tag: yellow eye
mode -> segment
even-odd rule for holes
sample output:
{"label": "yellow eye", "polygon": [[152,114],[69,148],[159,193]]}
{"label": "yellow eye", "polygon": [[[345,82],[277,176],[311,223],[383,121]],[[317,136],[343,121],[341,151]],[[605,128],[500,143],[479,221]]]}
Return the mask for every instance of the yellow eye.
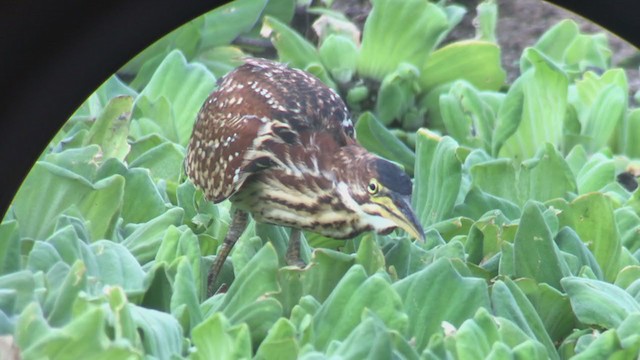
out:
{"label": "yellow eye", "polygon": [[369,184],[367,188],[370,194],[372,195],[376,194],[379,190],[379,186],[376,180],[374,179],[372,179]]}

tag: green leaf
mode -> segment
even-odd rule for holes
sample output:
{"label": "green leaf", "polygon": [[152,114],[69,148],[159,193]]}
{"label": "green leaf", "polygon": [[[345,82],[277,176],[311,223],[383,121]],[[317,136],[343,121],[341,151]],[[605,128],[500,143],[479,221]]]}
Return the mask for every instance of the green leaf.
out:
{"label": "green leaf", "polygon": [[[332,347],[327,351],[327,355],[339,356],[345,359],[387,359],[396,357],[401,358],[418,359],[417,353],[407,344],[405,340],[396,333],[386,327],[383,321],[375,316],[376,315],[367,311],[363,321],[354,329],[344,341],[340,343],[336,342],[331,345],[337,345]],[[405,349],[397,349],[402,346]],[[369,341],[362,341],[366,339]]]}
{"label": "green leaf", "polygon": [[249,304],[256,302],[262,295],[279,291],[276,276],[278,265],[277,255],[272,245],[267,242],[243,269],[237,276],[224,297],[222,302],[211,310],[224,312],[225,315],[231,318],[239,314],[243,307]]}
{"label": "green leaf", "polygon": [[521,75],[509,92],[499,112],[493,149],[494,153],[500,156],[510,157],[520,161],[532,157],[545,142],[558,145],[562,137],[562,126],[567,104],[568,81],[565,75],[547,59],[535,49],[529,48],[523,53],[523,58],[532,63],[532,67]]}
{"label": "green leaf", "polygon": [[617,126],[623,119],[624,113],[627,107],[627,100],[628,84],[625,72],[621,69],[612,69],[599,76],[592,72],[586,72],[581,80],[576,81],[575,91],[571,93],[570,101],[576,108],[581,126],[581,133],[585,138],[584,144],[587,150],[596,151],[607,144],[611,139]]}
{"label": "green leaf", "polygon": [[18,226],[18,222],[15,220],[7,220],[0,223],[0,265],[0,275],[9,273],[20,270],[20,238]]}
{"label": "green leaf", "polygon": [[[88,119],[92,120],[100,115],[100,114],[111,99],[118,97],[137,97],[137,92],[122,82],[117,75],[112,75],[90,95],[87,99],[75,112],[71,117],[68,124],[70,124],[77,120],[84,119]],[[57,143],[54,138],[53,143]]]}
{"label": "green leaf", "polygon": [[421,85],[424,90],[428,91],[440,85],[459,79],[464,79],[480,90],[498,90],[504,83],[507,74],[502,68],[500,62],[500,47],[495,43],[477,40],[466,40],[452,43],[433,52],[427,59],[421,71]]}
{"label": "green leaf", "polygon": [[567,337],[576,328],[578,323],[570,303],[569,297],[564,293],[546,284],[540,284],[531,279],[519,279],[515,282],[531,303],[542,321],[547,332],[554,343],[558,343]]}
{"label": "green leaf", "polygon": [[193,329],[192,337],[196,350],[191,354],[190,358],[195,359],[246,359],[251,358],[252,352],[248,328],[246,324],[231,325],[229,321],[222,313],[217,312],[206,319]]}
{"label": "green leaf", "polygon": [[368,150],[378,155],[387,159],[398,163],[404,167],[405,171],[411,175],[414,169],[415,157],[414,153],[385,127],[384,127],[371,112],[366,112],[361,115],[356,123],[355,127],[357,139],[360,144]]}
{"label": "green leaf", "polygon": [[495,1],[483,1],[476,6],[477,14],[476,20],[479,24],[476,29],[476,39],[497,43],[496,32],[498,17],[498,6]]}
{"label": "green leaf", "polygon": [[422,270],[403,279],[393,284],[393,288],[401,298],[405,311],[409,318],[409,326],[408,333],[415,337],[416,350],[421,352],[427,345],[430,337],[440,328],[442,321],[446,321],[454,326],[459,326],[465,320],[473,315],[479,307],[489,307],[489,297],[486,283],[482,279],[461,277],[455,270],[448,259],[439,259]]}
{"label": "green leaf", "polygon": [[[181,321],[181,324],[186,333],[189,333],[192,328],[201,322],[203,317],[199,306],[200,290],[199,282],[197,281],[199,273],[194,271],[186,257],[182,257],[178,264],[174,285],[174,291],[171,297],[170,307],[173,315]],[[185,314],[182,316],[179,314]]]}
{"label": "green leaf", "polygon": [[110,238],[122,204],[124,189],[124,177],[116,175],[92,183],[83,177],[59,166],[40,161],[36,163],[19,190],[14,201],[15,218],[20,222],[20,236],[35,239],[42,239],[51,234],[58,215],[72,206],[76,208],[85,220],[90,223],[89,228],[92,239]]}
{"label": "green leaf", "polygon": [[145,264],[155,257],[161,242],[168,227],[172,225],[178,226],[182,220],[184,212],[181,208],[171,208],[161,215],[143,224],[132,225],[128,227],[129,233],[123,235],[125,239],[121,242],[141,264]]}
{"label": "green leaf", "polygon": [[432,3],[418,0],[399,1],[389,0],[375,0],[371,11],[365,23],[362,36],[362,44],[358,64],[358,71],[361,76],[382,80],[385,76],[396,69],[401,62],[407,62],[421,68],[429,54],[436,46],[444,35],[448,28],[448,22],[447,15],[441,7]]}
{"label": "green leaf", "polygon": [[360,322],[366,308],[378,317],[390,328],[404,333],[408,320],[406,315],[402,311],[402,302],[387,280],[380,272],[368,278],[363,268],[356,264],[347,272],[313,318],[314,340],[314,346],[319,349],[326,349],[332,340],[343,340]]}
{"label": "green leaf", "polygon": [[520,223],[515,237],[514,246],[515,276],[520,277],[531,278],[540,283],[546,283],[555,288],[560,290],[560,279],[568,274],[568,269],[561,266],[562,260],[560,256],[559,251],[553,241],[551,232],[545,223],[542,213],[538,205],[530,201],[525,204]]}
{"label": "green leaf", "polygon": [[183,330],[177,320],[169,314],[155,310],[133,305],[130,305],[131,316],[137,326],[141,336],[145,354],[161,358],[170,358],[178,355],[182,353],[183,339]]}
{"label": "green leaf", "polygon": [[602,281],[577,277],[568,277],[561,280],[561,284],[569,296],[572,307],[578,319],[582,322],[589,325],[595,325],[607,328],[615,328],[626,318],[632,313],[640,311],[640,304],[630,295],[622,289],[614,285]]}
{"label": "green leaf", "polygon": [[421,128],[418,132],[416,148],[415,180],[412,198],[418,220],[426,227],[449,217],[452,213],[459,190],[462,176],[461,162],[456,153],[458,145],[454,140],[446,136],[442,138]]}
{"label": "green leaf", "polygon": [[144,280],[145,274],[137,261],[129,251],[125,247],[120,244],[105,240],[101,240],[91,244],[91,249],[95,255],[100,274],[99,280],[101,284],[106,285],[119,286],[131,296],[144,292]]}
{"label": "green leaf", "polygon": [[520,204],[520,197],[518,191],[516,178],[517,174],[513,161],[506,159],[496,159],[473,165],[470,169],[472,185],[485,192],[496,197],[502,198],[516,204]]}
{"label": "green leaf", "polygon": [[625,147],[624,152],[628,156],[634,158],[640,158],[640,142],[636,141],[636,137],[634,134],[640,133],[640,109],[632,109],[627,113],[626,120],[626,128],[624,132],[626,133]]}
{"label": "green leaf", "polygon": [[558,233],[555,239],[559,249],[565,253],[575,256],[578,260],[575,268],[569,267],[573,275],[578,275],[584,266],[588,267],[598,279],[603,279],[603,273],[594,256],[587,246],[573,229],[569,227],[562,227]]}
{"label": "green leaf", "polygon": [[600,153],[596,153],[581,167],[576,177],[579,193],[582,194],[598,191],[605,187],[608,184],[614,181],[615,177],[615,164],[613,160]]}
{"label": "green leaf", "polygon": [[534,159],[527,160],[522,162],[517,183],[519,190],[521,203],[529,199],[541,201],[567,197],[568,193],[576,192],[576,182],[572,172],[568,165],[560,153],[556,150],[552,144],[547,143],[537,153]]}
{"label": "green leaf", "polygon": [[204,15],[204,25],[200,33],[201,42],[198,47],[201,49],[206,49],[218,46],[227,45],[240,35],[249,31],[256,25],[263,10],[269,1],[267,0],[236,0],[218,7]]}
{"label": "green leaf", "polygon": [[365,235],[362,239],[359,245],[355,260],[357,264],[361,264],[369,276],[373,275],[377,271],[385,268],[385,259],[383,254],[371,233]]}
{"label": "green leaf", "polygon": [[579,237],[588,247],[594,255],[604,274],[604,280],[613,281],[619,269],[619,264],[621,253],[620,236],[616,224],[613,211],[613,206],[610,199],[601,193],[589,193],[579,197],[569,204],[567,208],[562,210],[558,217],[560,221],[560,226],[568,226],[575,230]]}
{"label": "green leaf", "polygon": [[315,47],[299,34],[284,23],[273,17],[265,15],[263,27],[269,28],[272,43],[277,50],[280,61],[286,63],[295,68],[305,69],[309,64],[321,64],[320,57]]}
{"label": "green leaf", "polygon": [[592,139],[588,144],[588,149],[595,151],[606,145],[611,138],[618,123],[622,121],[626,107],[627,92],[622,88],[610,85],[603,89],[595,100],[585,124],[583,124],[583,134]]}
{"label": "green leaf", "polygon": [[[194,63],[189,64],[182,53],[178,50],[174,50],[166,56],[138,97],[146,97],[152,102],[158,102],[163,96],[171,105],[171,115],[174,121],[173,126],[175,130],[176,137],[171,139],[170,134],[162,134],[171,140],[183,146],[187,144],[197,114],[205,100],[214,88],[215,84],[215,77],[201,64]],[[135,105],[134,118],[140,118],[145,116]]]}
{"label": "green leaf", "polygon": [[614,214],[621,237],[621,244],[632,252],[634,252],[640,248],[640,217],[629,205],[616,210]]}
{"label": "green leaf", "polygon": [[256,353],[256,359],[271,359],[294,360],[298,358],[299,344],[296,334],[296,330],[293,324],[286,318],[280,318],[271,328],[263,342],[260,345]]}
{"label": "green leaf", "polygon": [[23,270],[1,276],[0,277],[0,311],[9,316],[15,315],[24,310],[24,308],[28,306],[31,301],[36,301],[36,288],[38,285],[36,282],[36,278],[32,272]]}
{"label": "green leaf", "polygon": [[318,51],[321,60],[324,66],[338,83],[346,83],[350,81],[356,70],[358,55],[358,49],[355,44],[351,39],[344,35],[330,34],[322,43]]}
{"label": "green leaf", "polygon": [[492,136],[495,120],[495,116],[489,105],[482,98],[479,92],[470,84],[465,81],[457,81],[452,85],[448,94],[444,94],[440,96],[440,109],[444,124],[448,134],[462,144],[469,146],[482,148],[487,151],[491,151],[491,146]]}
{"label": "green leaf", "polygon": [[154,183],[149,169],[143,168],[127,168],[125,164],[116,159],[107,159],[98,170],[97,178],[105,178],[115,174],[124,176],[125,182],[122,209],[121,216],[125,224],[134,223],[143,223],[149,221],[165,212],[169,204],[166,203],[159,189]]}
{"label": "green leaf", "polygon": [[536,312],[533,306],[519,287],[511,280],[505,277],[501,280],[496,281],[493,286],[491,292],[491,297],[492,307],[496,315],[503,317],[512,321],[523,331],[530,337],[536,339],[546,347],[548,357],[557,360],[558,356],[554,346],[539,316]]}
{"label": "green leaf", "polygon": [[414,65],[402,62],[395,71],[391,72],[385,76],[381,84],[376,98],[375,111],[377,117],[383,125],[387,126],[395,120],[403,118],[408,111],[415,108],[415,97],[416,81],[419,75],[419,71]]}
{"label": "green leaf", "polygon": [[221,78],[235,68],[243,64],[241,59],[247,55],[239,48],[234,46],[217,46],[219,47],[214,47],[200,53],[195,60],[205,65],[212,74],[217,78]]}
{"label": "green leaf", "polygon": [[454,212],[455,214],[474,219],[478,219],[488,212],[495,209],[503,214],[508,218],[514,220],[520,217],[521,209],[514,203],[508,200],[484,192],[473,186],[469,191],[465,197],[463,203],[456,205]]}
{"label": "green leaf", "polygon": [[111,99],[93,125],[84,139],[84,145],[93,144],[98,144],[101,149],[101,157],[102,161],[111,158],[124,159],[129,151],[130,146],[127,142],[129,130],[129,123],[131,119],[131,114],[133,106],[133,98],[129,96],[120,96]]}

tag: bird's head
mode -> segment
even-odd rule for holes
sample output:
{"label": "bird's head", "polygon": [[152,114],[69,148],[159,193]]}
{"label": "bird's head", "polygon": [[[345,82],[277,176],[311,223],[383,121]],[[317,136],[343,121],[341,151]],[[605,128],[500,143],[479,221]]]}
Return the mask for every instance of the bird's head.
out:
{"label": "bird's head", "polygon": [[348,187],[350,195],[358,205],[362,215],[360,220],[367,223],[375,231],[382,234],[386,234],[399,227],[404,230],[411,236],[420,241],[424,241],[424,231],[411,206],[412,181],[399,166],[366,152],[356,159],[342,171],[348,174],[350,179]]}

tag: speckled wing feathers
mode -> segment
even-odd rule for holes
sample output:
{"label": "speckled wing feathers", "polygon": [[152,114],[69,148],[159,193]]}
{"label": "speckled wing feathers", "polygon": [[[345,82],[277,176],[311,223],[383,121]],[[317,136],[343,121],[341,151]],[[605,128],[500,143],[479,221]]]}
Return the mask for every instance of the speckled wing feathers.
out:
{"label": "speckled wing feathers", "polygon": [[203,189],[207,198],[216,203],[225,199],[237,192],[250,175],[270,166],[287,166],[279,160],[294,147],[300,149],[301,134],[309,132],[323,132],[331,135],[338,147],[354,140],[354,130],[346,107],[338,95],[315,78],[299,70],[291,69],[281,64],[266,60],[250,58],[246,63],[222,78],[216,91],[211,94],[199,113],[187,151],[185,166],[187,174],[197,186]]}

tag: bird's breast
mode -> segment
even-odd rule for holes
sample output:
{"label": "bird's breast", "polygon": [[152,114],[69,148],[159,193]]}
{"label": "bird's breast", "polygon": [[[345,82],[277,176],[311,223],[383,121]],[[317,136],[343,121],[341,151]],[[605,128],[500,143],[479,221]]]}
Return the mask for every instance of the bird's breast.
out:
{"label": "bird's breast", "polygon": [[272,169],[255,175],[247,180],[243,189],[231,198],[235,206],[250,213],[255,221],[311,231],[326,236],[338,239],[348,239],[354,237],[364,231],[372,230],[370,226],[362,223],[359,214],[342,202],[333,181],[322,176],[315,176],[278,169]]}

